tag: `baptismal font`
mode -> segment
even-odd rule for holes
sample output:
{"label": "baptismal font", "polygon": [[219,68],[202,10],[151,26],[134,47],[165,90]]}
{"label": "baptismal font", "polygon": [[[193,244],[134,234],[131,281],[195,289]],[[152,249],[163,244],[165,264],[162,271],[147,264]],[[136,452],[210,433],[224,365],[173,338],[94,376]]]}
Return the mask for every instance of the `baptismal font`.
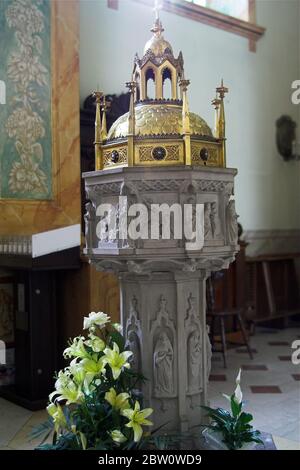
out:
{"label": "baptismal font", "polygon": [[[151,39],[146,43],[142,57],[135,56],[131,78],[127,85],[130,92],[129,112],[120,117],[107,132],[106,123],[106,107],[103,94],[96,91],[95,152],[95,171],[84,174],[87,199],[85,219],[86,223],[86,254],[96,269],[115,273],[119,278],[121,293],[121,321],[128,348],[135,352],[131,367],[148,378],[141,386],[145,406],[153,408],[154,427],[164,425],[162,432],[170,430],[186,431],[203,421],[201,406],[208,403],[207,387],[211,364],[211,351],[206,322],[206,280],[211,272],[227,268],[238,250],[237,237],[237,218],[233,196],[235,169],[226,168],[226,148],[224,98],[228,90],[222,83],[216,90],[216,96],[212,102],[215,109],[215,120],[213,132],[201,117],[190,112],[187,93],[189,82],[185,77],[182,52],[176,59],[171,44],[164,38],[162,25],[157,12]],[[130,236],[131,207],[138,204],[153,215],[152,207],[164,204],[170,208],[170,221],[175,220],[173,205],[182,210],[183,225],[188,223],[184,215],[185,205],[203,207],[198,212],[203,225],[191,224],[193,233],[199,231],[200,246],[193,246],[185,233],[177,238],[172,222],[168,238],[162,235],[164,219],[160,224],[156,236],[151,237],[150,219],[139,229],[148,236],[137,238]],[[115,221],[111,224],[110,215],[98,209],[110,205]],[[166,82],[170,80],[171,98],[165,98]],[[154,83],[154,97],[149,96],[151,79]]]}

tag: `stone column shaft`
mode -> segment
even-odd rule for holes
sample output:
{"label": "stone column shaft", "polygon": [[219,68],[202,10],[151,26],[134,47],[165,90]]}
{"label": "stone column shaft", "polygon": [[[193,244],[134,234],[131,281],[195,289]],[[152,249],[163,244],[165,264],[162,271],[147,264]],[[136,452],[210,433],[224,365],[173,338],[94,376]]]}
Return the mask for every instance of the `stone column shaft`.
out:
{"label": "stone column shaft", "polygon": [[208,369],[207,365],[210,361],[210,352],[207,339],[205,308],[205,282],[206,272],[202,270],[192,273],[176,272],[151,272],[148,276],[135,274],[128,274],[120,276],[121,283],[122,309],[121,315],[124,332],[128,346],[133,350],[135,357],[132,367],[143,373],[147,380],[143,387],[143,393],[145,405],[154,408],[154,427],[165,425],[163,430],[177,430],[183,432],[195,425],[201,423],[201,410],[200,406],[206,402],[206,385]]}

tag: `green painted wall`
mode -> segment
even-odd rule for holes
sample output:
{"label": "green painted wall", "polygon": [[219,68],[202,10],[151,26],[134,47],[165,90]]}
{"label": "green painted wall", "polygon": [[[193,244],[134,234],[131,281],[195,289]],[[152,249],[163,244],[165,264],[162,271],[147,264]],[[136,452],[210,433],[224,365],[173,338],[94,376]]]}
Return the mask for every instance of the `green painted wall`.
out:
{"label": "green painted wall", "polygon": [[50,199],[52,194],[52,180],[51,176],[52,166],[51,133],[51,74],[50,29],[50,0],[6,0],[0,2],[0,79],[6,83],[6,104],[0,104],[0,197],[16,199]]}

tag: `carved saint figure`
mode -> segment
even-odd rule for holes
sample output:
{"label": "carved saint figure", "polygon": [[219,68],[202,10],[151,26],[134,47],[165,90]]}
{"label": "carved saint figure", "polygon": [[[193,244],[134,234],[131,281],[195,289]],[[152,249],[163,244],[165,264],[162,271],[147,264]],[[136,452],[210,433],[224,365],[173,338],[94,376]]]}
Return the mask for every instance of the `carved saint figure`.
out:
{"label": "carved saint figure", "polygon": [[165,332],[161,332],[156,342],[153,359],[154,363],[154,388],[157,395],[171,394],[173,391],[173,385],[174,381],[173,374],[173,366],[174,354],[172,345],[168,336]]}
{"label": "carved saint figure", "polygon": [[131,365],[133,370],[140,373],[141,367],[141,358],[140,341],[141,335],[139,315],[138,308],[138,303],[137,299],[135,295],[133,295],[131,300],[129,314],[126,324],[126,336],[127,338],[126,345],[133,354],[130,358]]}
{"label": "carved saint figure", "polygon": [[137,308],[138,303],[137,299],[135,295],[133,295],[131,300],[130,307],[130,317],[134,317],[135,321],[139,318],[139,314]]}
{"label": "carved saint figure", "polygon": [[118,206],[113,206],[111,210],[108,212],[107,221],[107,233],[108,237],[107,241],[110,242],[114,243],[116,242],[118,237],[117,232],[118,229],[117,224]]}
{"label": "carved saint figure", "polygon": [[105,215],[103,215],[97,225],[97,236],[99,240],[98,244],[99,248],[102,244],[113,243],[117,243],[119,234],[118,235],[119,226],[118,228],[119,209],[118,204],[115,205],[111,205],[109,210],[105,211]]}
{"label": "carved saint figure", "polygon": [[86,247],[91,249],[93,246],[92,224],[95,220],[96,213],[94,205],[90,201],[85,204],[85,210],[86,210],[84,215],[85,225],[85,235]]}
{"label": "carved saint figure", "polygon": [[196,210],[196,198],[194,197],[189,197],[187,200],[186,204],[192,205],[191,214],[190,214],[192,219],[191,228],[193,233],[197,232],[196,231],[196,219],[197,215]]}
{"label": "carved saint figure", "polygon": [[127,342],[128,348],[133,354],[129,359],[133,371],[138,372],[140,372],[140,366],[141,362],[140,353],[140,348],[139,339],[137,335],[134,331],[130,331],[128,335]]}
{"label": "carved saint figure", "polygon": [[204,212],[204,238],[207,239],[211,239],[212,237],[211,217],[211,204],[209,203],[205,203]]}
{"label": "carved saint figure", "polygon": [[119,248],[133,248],[142,240],[135,240],[131,238],[128,232],[128,228],[130,220],[128,218],[128,208],[134,204],[136,204],[138,201],[137,197],[130,192],[135,190],[133,188],[129,187],[123,183],[121,188],[120,195],[123,199],[120,198],[119,201],[117,219],[118,242]]}
{"label": "carved saint figure", "polygon": [[199,388],[200,384],[200,372],[202,351],[201,342],[201,337],[198,327],[190,335],[188,339],[188,386],[189,392]]}
{"label": "carved saint figure", "polygon": [[217,202],[213,202],[211,205],[211,221],[212,233],[214,238],[217,239],[222,237],[221,230],[220,220],[218,210],[218,206]]}
{"label": "carved saint figure", "polygon": [[235,202],[234,200],[230,200],[227,207],[227,216],[228,232],[229,244],[233,244],[233,245],[237,244],[238,238],[238,225],[237,221],[238,217],[235,210]]}

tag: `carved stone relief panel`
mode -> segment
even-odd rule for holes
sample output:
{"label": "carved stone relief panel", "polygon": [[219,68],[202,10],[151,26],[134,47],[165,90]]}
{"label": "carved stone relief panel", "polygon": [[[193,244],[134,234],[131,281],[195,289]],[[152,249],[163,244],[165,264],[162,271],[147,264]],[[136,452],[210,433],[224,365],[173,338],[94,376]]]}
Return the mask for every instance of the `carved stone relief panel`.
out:
{"label": "carved stone relief panel", "polygon": [[170,337],[171,336],[166,329],[157,334],[154,345],[153,359],[154,375],[154,390],[155,396],[168,396],[173,394],[174,390],[174,351],[172,343],[174,342],[174,338]]}
{"label": "carved stone relief panel", "polygon": [[[118,220],[117,218],[119,233],[123,231],[124,227],[122,227],[122,221],[127,219],[127,224],[126,231],[127,233],[129,218],[127,218],[128,214],[128,209],[131,205],[136,204],[140,202],[140,195],[136,192],[136,188],[131,185],[130,183],[126,184],[124,183],[121,188],[120,193],[121,198],[119,202],[118,213]],[[143,242],[140,240],[133,240],[131,237],[127,236],[127,238],[119,237],[118,244],[118,248],[131,248],[142,247],[139,245]],[[126,201],[123,197],[127,197]]]}
{"label": "carved stone relief panel", "polygon": [[220,245],[224,245],[225,241],[225,208],[224,198],[216,195],[216,194],[211,193],[209,194],[198,194],[198,203],[204,203],[204,212],[205,234],[205,244],[211,246]]}
{"label": "carved stone relief panel", "polygon": [[126,322],[125,329],[126,346],[129,350],[133,352],[133,356],[131,356],[131,364],[133,371],[141,373],[142,369],[141,364],[141,357],[142,335],[141,324],[140,319],[140,315],[138,309],[138,301],[135,295],[133,294],[130,301],[129,312]]}
{"label": "carved stone relief panel", "polygon": [[211,240],[213,237],[212,227],[211,218],[211,203],[207,202],[206,202],[204,206],[204,235],[205,241]]}
{"label": "carved stone relief panel", "polygon": [[222,238],[221,222],[220,220],[218,203],[217,201],[211,203],[211,221],[212,235],[214,239],[218,239]]}
{"label": "carved stone relief panel", "polygon": [[188,303],[188,308],[186,312],[186,317],[184,322],[186,339],[187,361],[187,392],[192,393],[199,392],[202,386],[202,380],[201,376],[202,370],[202,364],[203,350],[201,326],[199,315],[197,313],[197,300],[190,291],[187,301]]}
{"label": "carved stone relief panel", "polygon": [[117,247],[118,239],[118,225],[119,207],[119,203],[118,196],[109,197],[105,196],[101,199],[101,204],[109,204],[111,209],[107,211],[100,215],[96,213],[96,226],[97,248],[104,248]]}
{"label": "carved stone relief panel", "polygon": [[96,236],[95,232],[96,216],[96,209],[93,203],[89,201],[85,205],[85,212],[84,216],[85,224],[85,235],[86,245],[87,249],[90,249],[96,245]]}
{"label": "carved stone relief panel", "polygon": [[[143,248],[154,248],[163,247],[171,248],[178,247],[181,240],[177,239],[174,235],[174,221],[178,214],[174,214],[172,207],[173,204],[179,202],[179,198],[177,193],[172,193],[161,192],[157,193],[150,193],[142,194],[141,201],[146,207],[148,211],[148,230],[149,240],[142,240]],[[164,204],[170,209],[169,214],[163,214],[160,212],[157,213],[157,209],[156,204],[160,206]],[[151,230],[151,221],[153,221],[158,220],[158,233],[154,234]],[[164,227],[165,232],[162,231]]]}
{"label": "carved stone relief panel", "polygon": [[238,241],[238,225],[237,220],[239,216],[236,213],[235,206],[235,202],[232,198],[228,203],[226,213],[227,230],[228,234],[228,244],[232,245],[236,245]]}
{"label": "carved stone relief panel", "polygon": [[156,314],[156,319],[151,321],[151,334],[153,353],[153,393],[156,398],[163,398],[174,397],[176,394],[176,355],[177,357],[175,326],[167,309],[167,301],[163,294],[159,297],[159,308]]}

